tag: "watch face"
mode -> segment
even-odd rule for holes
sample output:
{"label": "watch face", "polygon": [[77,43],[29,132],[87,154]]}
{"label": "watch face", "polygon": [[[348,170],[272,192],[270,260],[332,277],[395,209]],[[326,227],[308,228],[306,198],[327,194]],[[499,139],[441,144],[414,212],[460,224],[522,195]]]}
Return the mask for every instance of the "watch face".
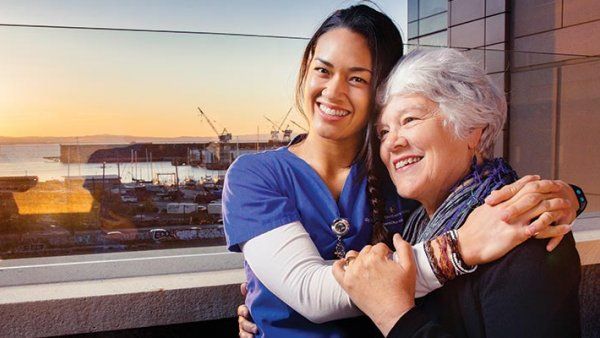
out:
{"label": "watch face", "polygon": [[350,224],[347,219],[339,218],[335,220],[334,221],[331,227],[333,232],[338,236],[344,236],[348,233],[350,228]]}

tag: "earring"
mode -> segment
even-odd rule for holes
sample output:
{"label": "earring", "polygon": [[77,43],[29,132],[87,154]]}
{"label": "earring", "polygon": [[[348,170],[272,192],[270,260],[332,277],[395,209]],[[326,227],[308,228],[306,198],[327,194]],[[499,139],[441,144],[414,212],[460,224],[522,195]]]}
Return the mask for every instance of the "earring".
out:
{"label": "earring", "polygon": [[471,163],[471,170],[474,171],[476,170],[477,166],[477,158],[476,154],[473,154],[472,160]]}

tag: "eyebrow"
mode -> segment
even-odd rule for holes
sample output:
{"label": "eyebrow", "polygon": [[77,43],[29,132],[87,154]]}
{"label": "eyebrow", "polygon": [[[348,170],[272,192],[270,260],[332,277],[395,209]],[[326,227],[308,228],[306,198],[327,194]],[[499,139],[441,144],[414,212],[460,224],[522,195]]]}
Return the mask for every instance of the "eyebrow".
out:
{"label": "eyebrow", "polygon": [[[351,66],[350,71],[357,72],[367,72],[372,73],[372,71],[370,69],[362,67],[352,67]],[[321,58],[318,58],[318,57],[314,59],[324,64],[329,67],[334,68],[335,68],[333,64],[332,63]]]}
{"label": "eyebrow", "polygon": [[[401,116],[412,110],[417,110],[421,112],[425,112],[426,116],[427,115],[431,113],[435,113],[435,111],[431,112],[427,110],[425,106],[421,104],[415,104],[410,106],[409,106],[399,110],[396,110],[396,113],[399,113],[400,115]],[[375,128],[379,125],[386,125],[386,123],[376,122],[374,124]],[[381,114],[383,113],[379,113],[378,120],[379,122],[381,119]]]}

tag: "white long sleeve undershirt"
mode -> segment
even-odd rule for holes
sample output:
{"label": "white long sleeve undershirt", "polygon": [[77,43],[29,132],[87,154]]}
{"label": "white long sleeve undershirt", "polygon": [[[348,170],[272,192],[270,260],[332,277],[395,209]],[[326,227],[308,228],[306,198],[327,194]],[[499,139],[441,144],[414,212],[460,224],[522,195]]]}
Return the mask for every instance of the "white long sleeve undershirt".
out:
{"label": "white long sleeve undershirt", "polygon": [[[349,297],[334,278],[332,271],[332,261],[327,261],[322,258],[306,230],[300,222],[293,222],[274,229],[255,237],[241,245],[246,260],[250,267],[261,282],[275,295],[297,312],[312,322],[319,323],[345,318],[353,317],[362,314],[352,303]],[[416,297],[421,297],[441,286],[434,274],[424,251],[423,243],[418,243],[413,248],[417,269]]]}

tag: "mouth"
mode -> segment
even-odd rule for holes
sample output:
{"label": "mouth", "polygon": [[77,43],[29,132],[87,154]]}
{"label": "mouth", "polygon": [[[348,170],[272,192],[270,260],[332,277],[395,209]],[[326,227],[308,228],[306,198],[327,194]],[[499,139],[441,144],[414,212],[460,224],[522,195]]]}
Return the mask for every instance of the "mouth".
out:
{"label": "mouth", "polygon": [[331,107],[326,105],[322,103],[317,103],[318,109],[321,115],[325,118],[329,120],[337,120],[341,119],[346,116],[350,115],[350,111],[336,107]]}
{"label": "mouth", "polygon": [[406,157],[398,159],[393,161],[393,165],[395,169],[395,170],[404,169],[412,166],[421,161],[424,157],[422,156],[408,156],[410,157]]}

